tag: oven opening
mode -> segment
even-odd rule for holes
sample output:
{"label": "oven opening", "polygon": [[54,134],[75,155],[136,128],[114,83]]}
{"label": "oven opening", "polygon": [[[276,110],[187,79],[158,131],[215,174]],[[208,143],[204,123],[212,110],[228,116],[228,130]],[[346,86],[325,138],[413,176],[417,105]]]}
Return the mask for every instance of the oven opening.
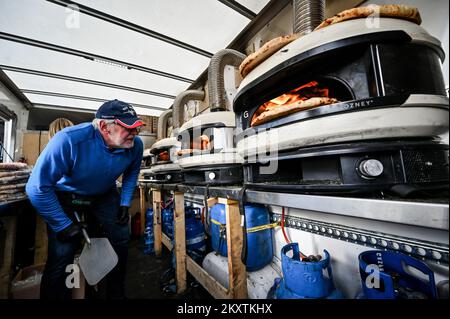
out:
{"label": "oven opening", "polygon": [[329,105],[354,99],[354,95],[350,87],[343,81],[336,77],[321,77],[316,80],[308,81],[303,81],[294,86],[295,88],[264,103],[257,108],[254,112],[251,119],[250,126],[253,127],[284,117],[291,114],[308,110],[319,107],[326,107]]}
{"label": "oven opening", "polygon": [[178,153],[178,156],[188,156],[208,154],[218,153],[230,149],[234,148],[235,136],[234,128],[230,127],[218,126],[213,125],[206,127],[196,128],[185,131],[179,135],[178,139],[181,143],[181,149]]}
{"label": "oven opening", "polygon": [[181,150],[178,151],[177,155],[182,157],[187,156],[191,156],[211,153],[214,149],[214,134],[212,128],[196,128],[184,132],[180,134],[179,139],[181,142]]}
{"label": "oven opening", "polygon": [[153,157],[153,164],[167,164],[172,162],[171,158],[170,149],[171,148],[159,148],[161,149],[152,150]]}

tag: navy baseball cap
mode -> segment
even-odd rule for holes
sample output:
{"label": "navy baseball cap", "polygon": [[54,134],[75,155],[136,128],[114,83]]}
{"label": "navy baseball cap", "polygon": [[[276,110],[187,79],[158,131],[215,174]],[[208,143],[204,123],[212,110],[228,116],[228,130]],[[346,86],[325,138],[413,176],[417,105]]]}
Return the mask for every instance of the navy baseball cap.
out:
{"label": "navy baseball cap", "polygon": [[145,125],[145,124],[137,115],[135,111],[131,105],[125,102],[116,99],[109,101],[105,102],[97,111],[95,117],[99,119],[112,119],[116,120],[118,124],[125,127],[130,129]]}

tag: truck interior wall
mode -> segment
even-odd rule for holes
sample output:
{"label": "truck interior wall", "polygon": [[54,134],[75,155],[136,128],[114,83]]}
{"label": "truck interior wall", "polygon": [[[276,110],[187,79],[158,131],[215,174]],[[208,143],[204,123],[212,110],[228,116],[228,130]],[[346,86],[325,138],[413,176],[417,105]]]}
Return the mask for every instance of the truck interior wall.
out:
{"label": "truck interior wall", "polygon": [[[355,298],[361,290],[361,281],[359,271],[359,263],[358,258],[359,254],[365,251],[377,249],[370,246],[364,246],[345,241],[311,233],[287,227],[285,229],[288,239],[292,242],[298,242],[300,251],[306,255],[319,254],[323,256],[323,250],[326,249],[330,255],[335,286],[343,292],[346,298]],[[387,222],[342,216],[312,211],[286,208],[285,213],[286,217],[291,216],[351,227],[404,237],[448,244],[448,232],[443,230],[434,229]],[[274,259],[281,270],[281,257],[280,253],[281,249],[286,243],[280,227],[277,227],[274,233]],[[446,280],[449,275],[449,267],[432,262],[425,262],[434,272],[436,285],[442,280]],[[269,206],[272,213],[281,214],[281,208],[276,206]]]}

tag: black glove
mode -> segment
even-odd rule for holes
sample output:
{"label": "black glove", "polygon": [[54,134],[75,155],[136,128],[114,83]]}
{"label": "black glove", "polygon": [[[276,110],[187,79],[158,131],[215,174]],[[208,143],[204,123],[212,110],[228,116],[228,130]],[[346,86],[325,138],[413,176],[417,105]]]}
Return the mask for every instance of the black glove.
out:
{"label": "black glove", "polygon": [[129,207],[125,206],[120,206],[117,217],[116,224],[123,225],[128,224],[129,219],[129,215],[128,211]]}
{"label": "black glove", "polygon": [[57,235],[57,239],[62,242],[69,242],[77,240],[81,238],[82,238],[82,229],[87,227],[83,224],[81,223],[72,223],[72,224],[60,231],[55,235]]}

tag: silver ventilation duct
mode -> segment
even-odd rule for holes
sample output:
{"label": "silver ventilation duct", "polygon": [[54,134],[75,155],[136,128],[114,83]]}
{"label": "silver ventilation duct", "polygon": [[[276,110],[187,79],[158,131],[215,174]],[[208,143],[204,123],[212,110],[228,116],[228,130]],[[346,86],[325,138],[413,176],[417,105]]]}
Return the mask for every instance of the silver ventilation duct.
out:
{"label": "silver ventilation duct", "polygon": [[225,95],[224,76],[224,70],[226,65],[230,65],[236,68],[239,66],[246,57],[245,55],[235,50],[229,49],[223,49],[214,54],[209,65],[208,72],[208,86],[209,96],[210,112],[227,110],[226,103]]}
{"label": "silver ventilation duct", "polygon": [[179,128],[182,126],[184,117],[184,105],[191,100],[203,101],[205,97],[205,92],[200,90],[188,90],[179,94],[175,99],[173,105],[173,111],[174,109],[173,118],[173,127],[174,137],[178,132]]}
{"label": "silver ventilation duct", "polygon": [[298,33],[302,35],[312,32],[324,19],[325,7],[325,0],[293,0],[294,20],[294,25],[293,29],[294,33]]}

